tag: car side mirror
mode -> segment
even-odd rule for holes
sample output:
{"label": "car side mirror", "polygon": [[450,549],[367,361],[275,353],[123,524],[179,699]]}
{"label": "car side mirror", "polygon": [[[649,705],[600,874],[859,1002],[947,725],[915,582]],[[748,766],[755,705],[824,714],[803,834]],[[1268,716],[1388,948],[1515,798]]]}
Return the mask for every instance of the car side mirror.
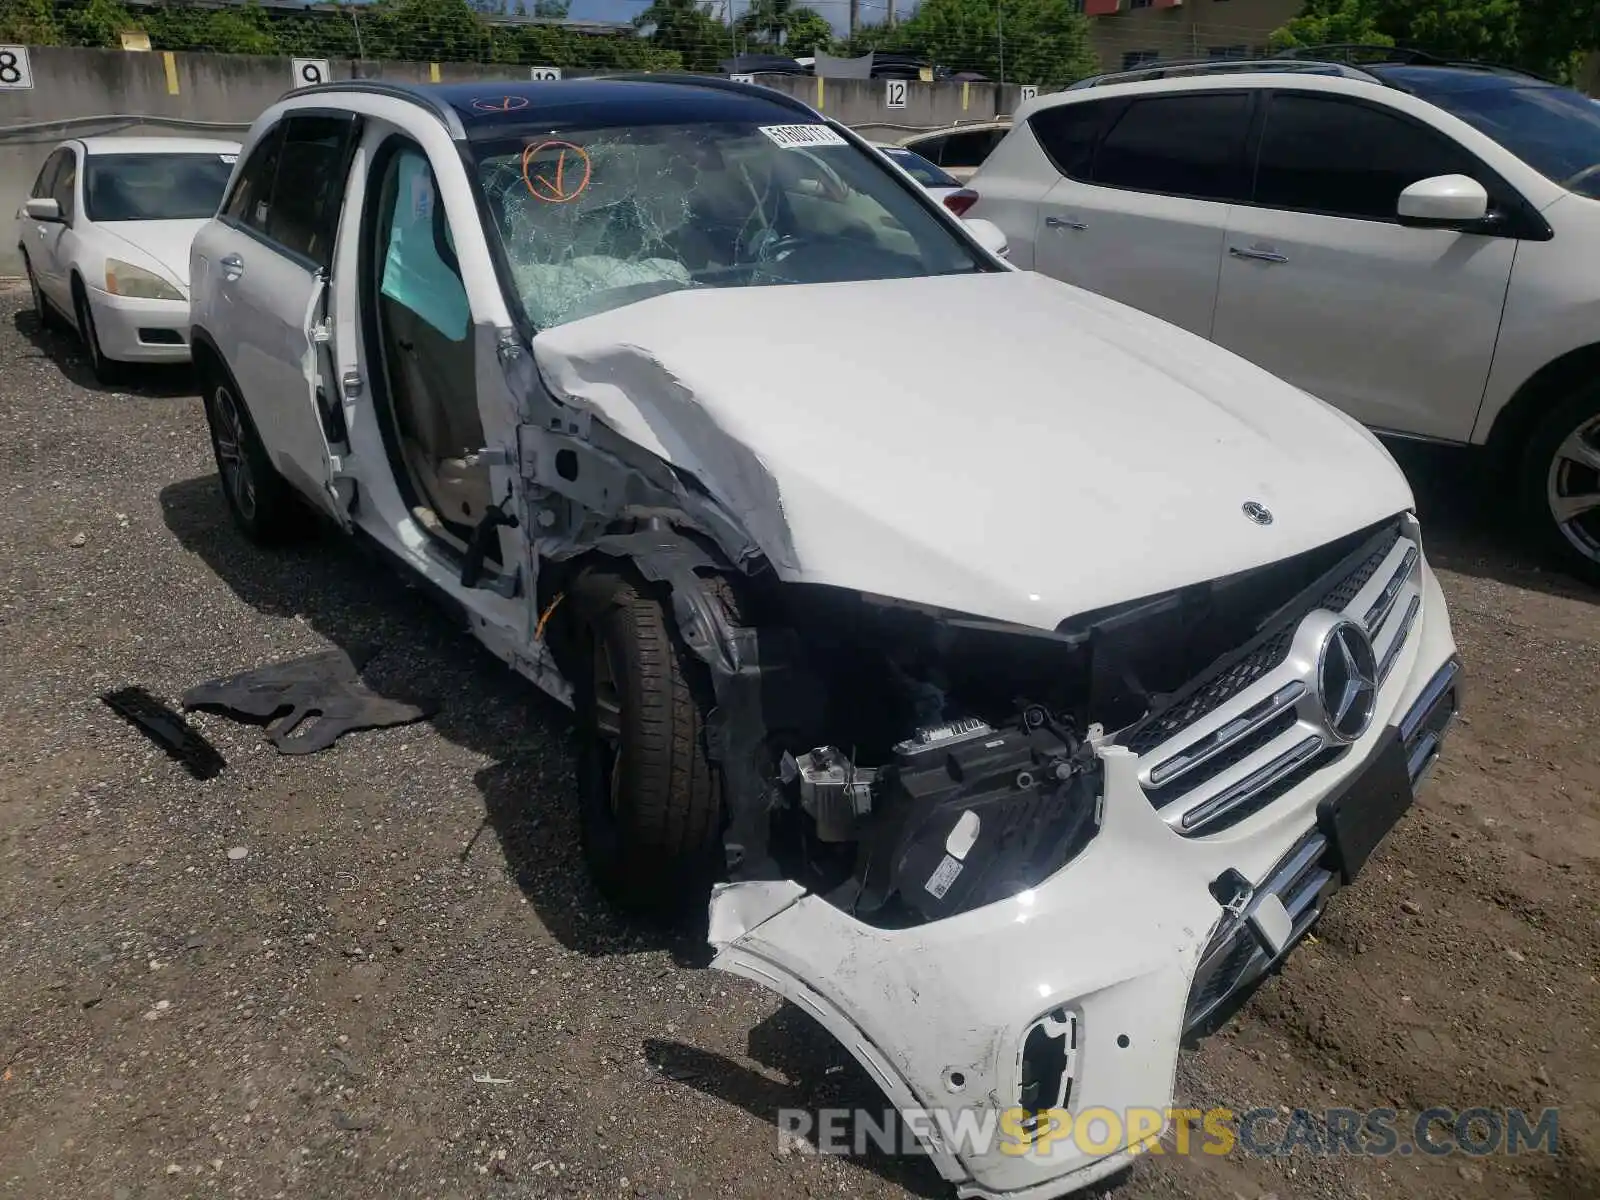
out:
{"label": "car side mirror", "polygon": [[1426,227],[1457,227],[1483,221],[1488,214],[1489,195],[1480,183],[1466,175],[1452,174],[1432,177],[1417,181],[1402,191],[1397,201],[1397,218],[1403,224]]}
{"label": "car side mirror", "polygon": [[991,221],[981,218],[963,218],[963,222],[969,234],[987,250],[996,256],[1003,258],[1007,257],[1009,248],[1007,235]]}
{"label": "car side mirror", "polygon": [[36,221],[50,223],[60,223],[63,219],[58,201],[53,198],[29,198],[25,203],[25,213],[28,218]]}

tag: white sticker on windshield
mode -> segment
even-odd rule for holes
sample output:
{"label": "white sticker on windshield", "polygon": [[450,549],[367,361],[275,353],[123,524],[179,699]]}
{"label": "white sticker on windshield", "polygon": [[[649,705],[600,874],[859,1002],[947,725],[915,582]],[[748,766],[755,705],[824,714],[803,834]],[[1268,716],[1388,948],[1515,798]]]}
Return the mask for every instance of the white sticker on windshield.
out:
{"label": "white sticker on windshield", "polygon": [[774,144],[782,148],[806,148],[824,146],[847,145],[846,140],[830,127],[822,124],[796,124],[758,127]]}
{"label": "white sticker on windshield", "polygon": [[232,165],[236,163],[237,159],[237,154],[222,154],[218,156],[224,165]]}

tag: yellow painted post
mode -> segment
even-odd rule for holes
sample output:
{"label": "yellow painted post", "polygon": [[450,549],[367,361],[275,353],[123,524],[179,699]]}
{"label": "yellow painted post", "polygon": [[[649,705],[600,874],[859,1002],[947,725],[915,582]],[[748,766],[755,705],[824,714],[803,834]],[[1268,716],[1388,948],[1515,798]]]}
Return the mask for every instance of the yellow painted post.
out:
{"label": "yellow painted post", "polygon": [[165,76],[168,95],[178,95],[180,91],[179,81],[176,69],[175,56],[171,50],[163,52]]}
{"label": "yellow painted post", "polygon": [[816,76],[816,108],[821,111],[824,107],[825,95],[824,85],[826,79],[822,76]]}
{"label": "yellow painted post", "polygon": [[969,81],[963,81],[962,86],[962,108],[963,112],[967,111],[969,106]]}
{"label": "yellow painted post", "polygon": [[440,71],[440,65],[436,62],[430,62],[429,69],[430,81],[434,83],[439,83],[441,78]]}

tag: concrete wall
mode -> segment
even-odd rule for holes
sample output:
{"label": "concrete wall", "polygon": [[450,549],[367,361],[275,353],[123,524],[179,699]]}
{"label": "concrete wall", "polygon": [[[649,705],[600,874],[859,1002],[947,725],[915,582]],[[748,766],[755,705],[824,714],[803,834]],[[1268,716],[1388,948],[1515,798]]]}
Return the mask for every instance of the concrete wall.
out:
{"label": "concrete wall", "polygon": [[[258,114],[293,87],[290,60],[256,56],[146,52],[47,47],[30,50],[34,86],[28,90],[0,90],[0,275],[20,274],[14,219],[49,151],[63,138],[108,133],[141,135],[184,134],[239,139]],[[964,121],[987,120],[1012,110],[1020,97],[1015,86],[907,83],[905,108],[887,109],[884,81],[765,76],[759,82],[793,95],[879,140],[896,140],[916,131]],[[418,83],[525,78],[525,67],[466,64],[335,60],[329,64],[333,78],[378,78]]]}

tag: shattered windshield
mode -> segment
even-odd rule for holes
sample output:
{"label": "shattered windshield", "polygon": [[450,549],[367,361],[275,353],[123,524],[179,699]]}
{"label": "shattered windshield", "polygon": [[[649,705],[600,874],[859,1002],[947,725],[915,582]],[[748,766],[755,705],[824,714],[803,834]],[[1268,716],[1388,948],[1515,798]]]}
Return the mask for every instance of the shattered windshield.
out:
{"label": "shattered windshield", "polygon": [[532,326],[543,329],[670,291],[694,288],[830,282],[965,273],[989,269],[957,234],[881,165],[826,125],[701,124],[610,127],[531,134],[477,144],[476,174],[517,296]]}

